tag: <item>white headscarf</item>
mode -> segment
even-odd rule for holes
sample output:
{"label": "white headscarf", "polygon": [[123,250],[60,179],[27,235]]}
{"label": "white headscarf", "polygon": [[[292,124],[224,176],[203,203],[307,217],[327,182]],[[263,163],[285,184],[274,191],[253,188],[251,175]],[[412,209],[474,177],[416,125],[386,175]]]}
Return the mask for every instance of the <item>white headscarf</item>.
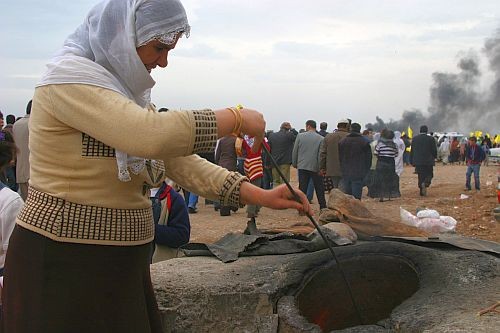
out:
{"label": "white headscarf", "polygon": [[[165,44],[172,44],[179,34],[185,34],[188,38],[190,29],[184,8],[179,0],[105,0],[97,5],[90,11],[85,20],[66,40],[62,48],[47,65],[48,69],[37,86],[53,84],[79,83],[92,85],[112,90],[129,98],[142,107],[148,106],[150,102],[150,92],[155,83],[136,52],[137,47],[144,45],[153,40],[158,40]],[[145,162],[143,158],[130,157],[124,152],[116,150],[116,154],[118,169],[118,178],[122,181],[130,181],[130,176],[127,166],[137,175],[144,167]]]}
{"label": "white headscarf", "polygon": [[395,131],[394,134],[394,138],[393,140],[396,145],[398,149],[398,155],[395,159],[395,170],[398,176],[401,176],[402,173],[404,168],[403,155],[406,148],[404,142],[401,138],[401,132],[399,131]]}
{"label": "white headscarf", "polygon": [[448,137],[447,139],[447,136],[441,144],[439,148],[439,150],[445,153],[450,151],[450,143]]}

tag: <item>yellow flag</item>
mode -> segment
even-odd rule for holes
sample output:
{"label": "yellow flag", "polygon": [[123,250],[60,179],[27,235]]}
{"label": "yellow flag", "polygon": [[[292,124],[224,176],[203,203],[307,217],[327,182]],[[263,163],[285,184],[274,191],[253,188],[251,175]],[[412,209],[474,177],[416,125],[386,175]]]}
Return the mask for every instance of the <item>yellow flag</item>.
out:
{"label": "yellow flag", "polygon": [[409,125],[407,130],[408,134],[408,138],[411,139],[413,138],[413,132],[410,126]]}
{"label": "yellow flag", "polygon": [[474,136],[477,138],[482,137],[482,131],[475,131]]}
{"label": "yellow flag", "polygon": [[500,144],[500,134],[498,134],[495,139],[495,143]]}

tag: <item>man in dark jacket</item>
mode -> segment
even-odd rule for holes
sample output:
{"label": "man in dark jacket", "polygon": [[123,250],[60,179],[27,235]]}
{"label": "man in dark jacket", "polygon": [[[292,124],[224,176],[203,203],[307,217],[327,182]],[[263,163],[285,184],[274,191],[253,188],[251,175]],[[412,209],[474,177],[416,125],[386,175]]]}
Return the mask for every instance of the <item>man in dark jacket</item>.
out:
{"label": "man in dark jacket", "polygon": [[359,123],[351,123],[351,133],[339,142],[339,155],[340,165],[342,172],[342,179],[345,193],[351,195],[360,200],[362,196],[363,182],[366,175],[370,169],[372,156],[370,144],[360,133],[361,127]]}
{"label": "man in dark jacket", "polygon": [[[271,155],[277,163],[281,171],[289,182],[290,180],[290,166],[292,162],[292,154],[294,143],[298,133],[295,129],[292,128],[289,122],[282,123],[278,132],[270,133],[268,137],[268,142],[271,149]],[[284,183],[275,167],[272,168],[273,187],[276,187]]]}
{"label": "man in dark jacket", "polygon": [[328,124],[325,122],[321,122],[320,125],[320,131],[318,132],[321,136],[325,137],[328,134],[327,129]]}
{"label": "man in dark jacket", "polygon": [[413,138],[411,145],[410,162],[416,169],[418,176],[418,185],[420,189],[420,196],[427,196],[427,189],[430,185],[433,177],[433,167],[435,163],[435,159],[437,158],[437,150],[436,143],[433,137],[428,135],[428,127],[424,125],[420,127],[420,134]]}

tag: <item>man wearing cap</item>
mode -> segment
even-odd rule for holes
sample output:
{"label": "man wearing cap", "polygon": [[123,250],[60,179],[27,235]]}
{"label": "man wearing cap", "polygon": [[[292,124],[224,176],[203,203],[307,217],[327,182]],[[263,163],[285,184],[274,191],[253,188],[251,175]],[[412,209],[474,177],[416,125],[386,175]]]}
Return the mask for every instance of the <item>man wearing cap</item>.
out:
{"label": "man wearing cap", "polygon": [[[279,131],[274,133],[270,133],[268,137],[268,142],[271,148],[271,155],[277,163],[281,171],[287,180],[290,181],[290,166],[292,162],[292,152],[295,140],[297,136],[298,132],[292,128],[290,122],[283,122],[280,127]],[[284,183],[279,174],[277,169],[273,166],[272,170],[273,186],[274,187]]]}
{"label": "man wearing cap", "polygon": [[433,177],[433,167],[435,164],[435,160],[437,157],[437,148],[436,143],[433,137],[428,135],[428,127],[424,125],[420,127],[420,134],[413,138],[411,145],[410,162],[416,169],[418,176],[418,184],[420,191],[420,196],[427,196],[427,189],[430,185]]}
{"label": "man wearing cap", "polygon": [[339,142],[349,134],[349,121],[346,119],[342,119],[338,121],[337,127],[337,131],[326,135],[320,148],[320,169],[323,175],[328,176],[332,178],[333,188],[338,188],[342,178],[342,174],[339,157]]}

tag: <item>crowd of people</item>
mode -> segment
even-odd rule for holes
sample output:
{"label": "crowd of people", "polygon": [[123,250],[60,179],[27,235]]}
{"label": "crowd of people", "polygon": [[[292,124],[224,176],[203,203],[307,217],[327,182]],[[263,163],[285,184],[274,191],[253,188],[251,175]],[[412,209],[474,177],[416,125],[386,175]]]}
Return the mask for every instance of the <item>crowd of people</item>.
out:
{"label": "crowd of people", "polygon": [[[276,161],[276,165],[271,164],[270,160],[261,149],[255,154],[248,149],[247,138],[228,137],[220,140],[217,149],[217,155],[230,156],[224,160],[224,165],[251,178],[256,179],[248,168],[238,167],[239,161],[258,166],[258,181],[253,183],[266,189],[283,183],[280,173],[290,182],[290,166],[297,168],[299,188],[311,202],[315,192],[321,210],[326,208],[325,193],[337,188],[361,200],[364,187],[367,187],[367,196],[384,201],[401,196],[399,181],[405,166],[412,165],[417,175],[419,194],[425,196],[434,176],[434,165],[439,160],[444,164],[463,163],[467,165],[465,190],[471,190],[470,179],[473,173],[477,181],[476,190],[480,190],[479,171],[482,162],[487,166],[490,149],[497,146],[497,137],[492,141],[488,136],[477,138],[473,136],[460,140],[456,137],[439,137],[430,132],[426,125],[421,125],[419,134],[411,138],[404,132],[384,129],[378,133],[369,128],[361,132],[361,125],[348,119],[342,119],[337,122],[337,128],[330,133],[327,130],[327,122],[321,122],[319,131],[314,120],[308,120],[305,124],[305,128],[298,131],[293,128],[289,122],[283,122],[278,131],[267,131],[266,137],[271,155]],[[258,211],[247,214],[249,218],[257,217]],[[220,216],[231,215],[222,211]]]}
{"label": "crowd of people", "polygon": [[[321,122],[319,131],[315,120],[306,121],[305,128],[298,131],[293,128],[289,122],[283,122],[278,131],[267,131],[266,137],[271,155],[276,162],[276,166],[272,164],[264,151],[252,152],[248,145],[248,138],[227,137],[220,140],[216,151],[218,156],[224,156],[222,166],[238,171],[251,179],[257,187],[270,188],[283,183],[280,173],[290,182],[290,166],[297,168],[299,188],[311,202],[315,192],[321,210],[326,208],[325,193],[337,188],[361,200],[364,187],[367,187],[367,196],[384,201],[401,196],[399,181],[405,165],[415,166],[414,173],[418,175],[419,195],[426,196],[433,177],[433,169],[437,160],[446,163],[467,163],[465,188],[470,189],[470,174],[479,175],[479,169],[476,165],[478,158],[486,164],[489,150],[497,145],[487,136],[478,139],[474,137],[465,138],[459,146],[457,138],[438,137],[430,133],[426,125],[421,125],[419,134],[411,138],[404,132],[385,129],[377,133],[368,128],[362,132],[360,124],[353,122],[349,119],[342,119],[337,122],[337,128],[330,133],[327,130],[328,122]],[[474,149],[473,140],[479,141],[476,156],[471,156],[470,150]],[[226,207],[220,211],[222,217],[229,215],[231,207]],[[258,215],[258,210],[247,213],[249,219]],[[252,165],[252,169],[244,166]],[[478,184],[475,189],[481,189]]]}

